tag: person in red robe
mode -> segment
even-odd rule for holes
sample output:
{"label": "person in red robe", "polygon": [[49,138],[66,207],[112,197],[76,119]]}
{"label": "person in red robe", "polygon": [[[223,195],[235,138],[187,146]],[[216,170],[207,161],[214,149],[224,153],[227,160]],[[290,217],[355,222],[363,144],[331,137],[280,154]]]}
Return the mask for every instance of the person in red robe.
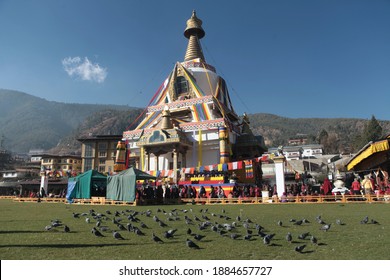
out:
{"label": "person in red robe", "polygon": [[324,195],[327,195],[331,193],[332,188],[332,184],[328,178],[325,178],[323,183],[321,187],[322,190]]}

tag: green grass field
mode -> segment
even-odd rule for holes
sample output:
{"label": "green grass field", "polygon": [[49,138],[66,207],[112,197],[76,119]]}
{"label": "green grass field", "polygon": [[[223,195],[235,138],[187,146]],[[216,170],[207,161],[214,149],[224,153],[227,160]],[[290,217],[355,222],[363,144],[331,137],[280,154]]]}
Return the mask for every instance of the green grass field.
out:
{"label": "green grass field", "polygon": [[[0,256],[2,260],[72,260],[76,259],[87,260],[252,260],[260,259],[269,260],[389,260],[390,234],[389,204],[268,204],[246,205],[191,205],[127,206],[76,205],[43,203],[20,203],[5,199],[0,199]],[[126,230],[118,231],[126,240],[115,240],[110,232],[102,232],[105,237],[96,237],[91,232],[97,221],[90,214],[91,208],[97,213],[104,214],[101,225],[113,230],[119,227],[112,221],[115,211],[119,212],[120,223],[125,226],[129,222],[140,229],[146,235],[140,236]],[[212,230],[211,225],[231,224],[236,222],[236,227],[222,235]],[[275,235],[269,245],[264,245],[262,237],[257,234],[256,223],[264,228],[262,232]],[[64,233],[63,226],[48,230],[44,230],[55,218],[70,227],[70,232]],[[315,220],[319,214],[325,223],[331,223],[330,229],[326,232],[320,229],[321,225]],[[254,231],[251,240],[245,240],[246,230],[244,221],[250,219],[249,230]],[[196,242],[201,249],[194,249],[186,246],[187,237]],[[162,235],[168,229],[178,229],[172,238],[167,239]],[[195,240],[193,235],[186,234],[189,227],[194,233],[206,236],[200,241]],[[128,220],[128,215],[138,211],[138,221],[132,222]],[[310,223],[295,225],[289,219],[301,220],[306,218]],[[154,242],[151,237],[153,232],[165,242],[161,244]],[[155,215],[168,226],[162,227],[152,219]],[[300,245],[307,245],[302,253],[296,252],[294,248]],[[288,243],[285,238],[287,232],[291,232],[293,239],[292,243]],[[211,222],[205,229],[200,229],[199,224],[206,221]],[[310,236],[302,240],[297,236],[308,231]],[[312,244],[310,240],[312,234],[318,239],[318,245]],[[88,214],[79,218],[73,218],[73,212]],[[369,217],[368,224],[360,224],[365,216]],[[192,224],[185,223],[185,216],[192,220]],[[150,228],[140,228],[141,221]],[[238,235],[237,239],[231,239],[232,232]],[[335,224],[339,218],[345,225]],[[90,224],[85,221],[86,217],[90,217]],[[151,216],[146,215],[147,210],[151,210]],[[376,220],[379,224],[371,223],[371,219]],[[282,226],[276,224],[280,219]],[[107,214],[106,210],[111,211],[111,215]],[[236,220],[239,215],[241,221]]]}

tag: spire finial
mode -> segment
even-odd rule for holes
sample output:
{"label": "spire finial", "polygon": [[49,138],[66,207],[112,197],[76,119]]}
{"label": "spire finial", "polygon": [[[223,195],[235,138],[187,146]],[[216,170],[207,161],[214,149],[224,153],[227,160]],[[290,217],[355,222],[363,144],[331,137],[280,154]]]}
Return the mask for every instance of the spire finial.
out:
{"label": "spire finial", "polygon": [[184,32],[184,36],[189,40],[185,56],[185,61],[190,60],[197,58],[199,58],[204,61],[205,61],[202,50],[199,40],[205,36],[205,32],[202,27],[202,21],[196,16],[196,12],[197,11],[193,10],[191,18],[187,21],[187,26]]}

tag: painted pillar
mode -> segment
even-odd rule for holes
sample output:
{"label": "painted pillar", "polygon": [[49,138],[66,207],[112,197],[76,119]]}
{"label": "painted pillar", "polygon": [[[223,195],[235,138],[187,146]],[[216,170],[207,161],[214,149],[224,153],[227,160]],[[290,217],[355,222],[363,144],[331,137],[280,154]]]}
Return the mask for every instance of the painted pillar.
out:
{"label": "painted pillar", "polygon": [[198,162],[197,166],[199,167],[202,166],[202,131],[200,128],[198,134],[199,139],[198,144]]}
{"label": "painted pillar", "polygon": [[[45,171],[41,171],[40,174],[41,176],[40,191],[39,191],[41,195],[41,197],[44,192],[47,197],[48,193],[48,176],[47,178],[46,173]],[[21,192],[20,194],[22,194]]]}
{"label": "painted pillar", "polygon": [[116,157],[114,167],[114,172],[118,172],[122,171],[126,169],[126,145],[124,141],[118,141],[116,148]]}
{"label": "painted pillar", "polygon": [[138,168],[143,171],[145,171],[145,151],[143,146],[141,146],[140,149],[140,166]]}
{"label": "painted pillar", "polygon": [[173,176],[173,180],[174,184],[177,184],[177,175],[178,161],[177,150],[175,149],[173,149]]}
{"label": "painted pillar", "polygon": [[157,171],[159,170],[159,155],[157,154],[155,154],[155,166],[156,173],[157,175]]}
{"label": "painted pillar", "polygon": [[275,165],[275,172],[276,180],[277,194],[279,198],[282,196],[285,191],[285,176],[284,167],[285,157],[283,156],[278,156],[273,158]]}
{"label": "painted pillar", "polygon": [[150,153],[146,150],[145,149],[146,161],[146,171],[150,171]]}
{"label": "painted pillar", "polygon": [[227,163],[230,161],[229,149],[228,136],[228,132],[226,127],[218,127],[219,133],[219,137],[220,155],[220,164]]}

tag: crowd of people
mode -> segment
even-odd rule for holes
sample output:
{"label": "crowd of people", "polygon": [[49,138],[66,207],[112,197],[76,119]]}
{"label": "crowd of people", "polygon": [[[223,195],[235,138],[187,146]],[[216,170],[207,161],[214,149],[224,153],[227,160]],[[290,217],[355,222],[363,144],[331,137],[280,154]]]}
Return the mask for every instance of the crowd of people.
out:
{"label": "crowd of people", "polygon": [[[235,185],[231,188],[228,189],[221,186],[206,186],[202,185],[198,187],[194,185],[185,185],[165,184],[157,186],[148,185],[148,184],[143,185],[137,189],[137,199],[167,199],[190,198],[237,198],[260,197],[262,196],[262,191],[268,191],[270,196],[277,195],[276,188],[276,184],[272,185],[265,183],[260,186],[247,184],[239,185]],[[289,194],[297,195],[302,194],[306,194],[311,189],[307,187],[308,186],[297,184],[286,186]]]}
{"label": "crowd of people", "polygon": [[[163,199],[194,198],[237,198],[262,197],[262,191],[268,191],[269,197],[278,196],[277,191],[276,184],[264,183],[260,185],[238,184],[224,190],[222,186],[211,186],[203,185],[199,186],[193,185],[185,185],[165,184],[158,186],[144,185],[137,190],[137,199]],[[368,174],[362,179],[356,176],[344,178],[346,188],[343,194],[350,195],[365,195],[369,194],[374,195],[390,195],[390,185],[382,178]],[[334,182],[325,177],[324,181],[314,185],[308,183],[303,180],[298,180],[293,183],[286,184],[285,191],[280,197],[286,201],[289,201],[288,197],[305,196],[319,196],[336,195],[340,193],[334,193],[335,187]]]}

